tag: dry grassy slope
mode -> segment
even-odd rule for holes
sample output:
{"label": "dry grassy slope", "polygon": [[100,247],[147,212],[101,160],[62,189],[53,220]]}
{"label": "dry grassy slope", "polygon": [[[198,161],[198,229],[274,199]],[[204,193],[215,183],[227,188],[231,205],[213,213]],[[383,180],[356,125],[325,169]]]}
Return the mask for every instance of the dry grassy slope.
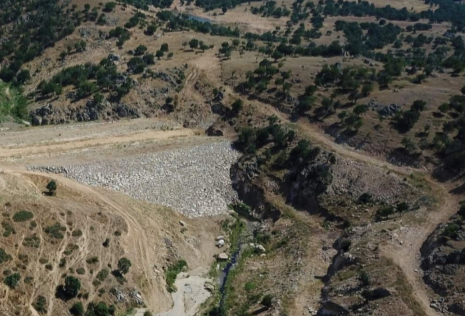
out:
{"label": "dry grassy slope", "polygon": [[[141,292],[147,306],[154,312],[170,309],[171,303],[165,285],[163,268],[180,258],[186,259],[190,268],[208,265],[213,257],[214,249],[211,245],[218,226],[213,220],[204,220],[200,223],[183,218],[178,214],[168,209],[133,200],[125,196],[112,192],[91,189],[58,176],[59,189],[56,197],[43,196],[42,191],[50,179],[44,176],[16,170],[0,174],[2,221],[12,225],[16,233],[1,239],[0,245],[13,259],[0,265],[2,272],[9,270],[19,272],[23,278],[15,290],[9,289],[1,282],[0,315],[27,315],[33,312],[31,305],[40,294],[47,299],[48,310],[47,315],[64,314],[77,299],[66,302],[55,298],[55,288],[64,282],[64,275],[73,275],[79,278],[82,284],[81,293],[88,293],[88,299],[81,298],[84,305],[92,301],[105,301],[114,305],[115,297],[108,292],[114,287],[123,291],[128,299],[127,304],[132,304],[127,293],[135,288]],[[126,275],[127,283],[121,286],[111,274],[99,287],[92,284],[98,272],[105,267],[116,268],[118,260],[124,256],[132,261],[130,272]],[[33,212],[37,227],[33,227],[29,222],[16,223],[11,220],[12,216],[21,209]],[[45,227],[56,223],[66,228],[63,239],[54,239],[44,232]],[[25,246],[25,238],[37,235],[38,248]],[[181,234],[180,218],[187,223],[187,231]],[[98,256],[98,263],[88,264],[85,260],[94,256]],[[52,266],[51,271],[45,268],[40,259],[46,259]],[[81,237],[72,237],[72,231],[79,229],[83,232]],[[86,273],[82,275],[69,271],[84,268]],[[102,244],[106,238],[110,239],[109,247],[105,248]],[[61,258],[67,258],[64,268],[59,266]],[[28,283],[23,282],[26,277],[34,278]],[[105,289],[105,294],[99,295],[99,289]],[[121,232],[121,236],[115,236],[116,231]],[[121,303],[118,308],[126,308]]]}

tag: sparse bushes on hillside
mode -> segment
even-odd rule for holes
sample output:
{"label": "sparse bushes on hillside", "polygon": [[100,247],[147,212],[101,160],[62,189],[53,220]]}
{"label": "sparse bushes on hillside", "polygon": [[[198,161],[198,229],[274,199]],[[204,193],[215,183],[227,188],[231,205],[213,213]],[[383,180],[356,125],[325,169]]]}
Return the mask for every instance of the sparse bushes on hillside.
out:
{"label": "sparse bushes on hillside", "polygon": [[187,264],[185,260],[179,260],[176,264],[169,266],[165,273],[166,280],[167,286],[167,290],[170,292],[175,292],[176,288],[174,284],[178,274],[186,267],[187,267]]}

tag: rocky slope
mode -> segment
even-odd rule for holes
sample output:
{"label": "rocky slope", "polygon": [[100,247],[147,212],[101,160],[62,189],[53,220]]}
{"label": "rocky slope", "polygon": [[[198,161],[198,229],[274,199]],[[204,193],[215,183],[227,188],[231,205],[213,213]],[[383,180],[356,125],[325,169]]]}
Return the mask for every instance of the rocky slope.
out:
{"label": "rocky slope", "polygon": [[436,230],[432,233],[423,245],[421,250],[422,258],[422,268],[424,272],[423,278],[426,284],[437,294],[437,298],[432,300],[431,305],[436,310],[457,315],[465,315],[465,289],[462,281],[465,274],[465,227],[463,223],[463,210],[452,217],[446,222],[438,226]]}

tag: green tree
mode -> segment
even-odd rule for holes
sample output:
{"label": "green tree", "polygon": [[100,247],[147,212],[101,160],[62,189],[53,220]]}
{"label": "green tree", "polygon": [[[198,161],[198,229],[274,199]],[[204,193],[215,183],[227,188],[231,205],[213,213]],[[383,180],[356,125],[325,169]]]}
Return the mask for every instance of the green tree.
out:
{"label": "green tree", "polygon": [[140,45],[135,49],[134,54],[135,56],[139,56],[144,54],[147,50],[147,47],[143,45]]}
{"label": "green tree", "polygon": [[80,280],[72,276],[67,276],[65,279],[64,291],[67,296],[72,297],[76,297],[80,290],[81,286]]}
{"label": "green tree", "polygon": [[46,188],[49,192],[51,195],[55,195],[57,188],[57,183],[53,180],[52,180],[47,184]]}
{"label": "green tree", "polygon": [[84,312],[84,307],[82,303],[80,302],[76,302],[78,303],[73,304],[70,310],[70,313],[75,316],[83,316],[85,311]]}
{"label": "green tree", "polygon": [[189,45],[191,49],[196,49],[199,45],[199,41],[197,39],[193,39],[189,41]]}
{"label": "green tree", "polygon": [[21,279],[21,275],[18,273],[14,273],[9,275],[4,279],[4,284],[5,284],[9,287],[13,289],[16,287]]}
{"label": "green tree", "polygon": [[163,43],[161,46],[160,50],[163,52],[167,52],[169,51],[169,47],[167,43]]}
{"label": "green tree", "polygon": [[124,274],[128,273],[129,270],[132,265],[131,261],[128,259],[124,257],[118,261],[118,268],[120,272],[120,273],[124,275]]}

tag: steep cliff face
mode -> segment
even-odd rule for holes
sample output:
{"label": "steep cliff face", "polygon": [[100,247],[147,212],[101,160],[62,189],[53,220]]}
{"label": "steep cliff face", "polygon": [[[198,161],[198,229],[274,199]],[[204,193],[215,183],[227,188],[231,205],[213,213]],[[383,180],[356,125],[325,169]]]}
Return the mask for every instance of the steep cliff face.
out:
{"label": "steep cliff face", "polygon": [[258,162],[257,156],[249,156],[245,155],[238,162],[231,167],[231,176],[233,187],[238,193],[240,199],[250,207],[249,216],[262,220],[271,218],[275,221],[280,217],[281,212],[266,200],[266,192],[262,185],[266,176],[260,169]]}
{"label": "steep cliff face", "polygon": [[465,305],[463,302],[465,288],[463,284],[463,278],[465,275],[465,231],[461,215],[457,214],[449,219],[446,223],[439,225],[426,241],[421,248],[422,260],[422,268],[424,272],[423,278],[426,284],[430,286],[435,293],[441,296],[440,300],[432,302],[432,306],[436,309],[442,311],[446,311],[458,315],[465,315]]}
{"label": "steep cliff face", "polygon": [[332,181],[331,169],[329,165],[319,161],[313,161],[293,167],[286,172],[282,178],[276,177],[267,173],[259,162],[259,158],[255,155],[244,155],[231,169],[231,177],[234,189],[237,190],[240,199],[245,203],[251,207],[250,215],[258,219],[270,219],[277,220],[282,213],[265,198],[268,193],[275,194],[283,194],[287,203],[297,208],[314,214],[321,213],[322,209],[318,200],[318,196],[324,193],[327,187]]}

